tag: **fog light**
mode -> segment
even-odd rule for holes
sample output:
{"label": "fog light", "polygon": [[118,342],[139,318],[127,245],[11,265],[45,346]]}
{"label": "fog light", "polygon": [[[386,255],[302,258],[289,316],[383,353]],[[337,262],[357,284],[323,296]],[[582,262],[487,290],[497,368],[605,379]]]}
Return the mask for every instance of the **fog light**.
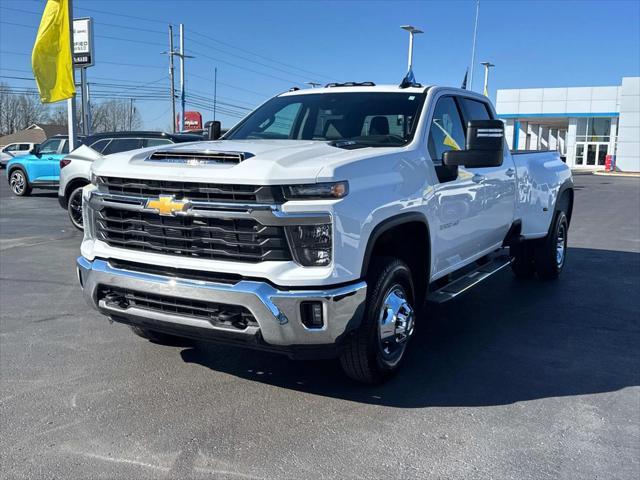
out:
{"label": "fog light", "polygon": [[301,320],[304,326],[310,329],[320,329],[324,327],[322,303],[320,302],[302,302],[300,306],[301,312]]}

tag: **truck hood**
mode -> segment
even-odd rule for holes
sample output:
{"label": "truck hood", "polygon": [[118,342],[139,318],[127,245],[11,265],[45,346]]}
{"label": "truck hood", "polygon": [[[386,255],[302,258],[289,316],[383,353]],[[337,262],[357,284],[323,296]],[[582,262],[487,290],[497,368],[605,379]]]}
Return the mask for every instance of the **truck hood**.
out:
{"label": "truck hood", "polygon": [[[293,183],[313,183],[323,168],[365,158],[379,154],[381,149],[388,152],[398,148],[365,148],[348,150],[332,146],[323,141],[281,140],[219,140],[168,145],[109,155],[93,163],[92,168],[94,173],[100,176],[153,179],[167,179],[187,181],[263,185]],[[208,163],[180,161],[153,160],[149,158],[153,152],[167,152],[176,153],[196,152],[243,153],[246,158],[238,163]]]}

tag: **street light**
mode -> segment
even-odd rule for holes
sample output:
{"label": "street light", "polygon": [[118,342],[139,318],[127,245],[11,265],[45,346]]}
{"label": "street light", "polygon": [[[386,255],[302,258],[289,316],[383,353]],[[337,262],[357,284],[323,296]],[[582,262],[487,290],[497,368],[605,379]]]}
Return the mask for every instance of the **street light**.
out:
{"label": "street light", "polygon": [[484,95],[488,97],[488,83],[489,69],[493,67],[495,67],[495,65],[489,62],[482,62],[481,65],[483,65],[485,68],[484,89],[483,91]]}
{"label": "street light", "polygon": [[401,27],[402,29],[409,32],[410,36],[409,44],[408,61],[408,71],[411,71],[412,67],[413,49],[413,45],[414,35],[424,33],[423,31],[411,25],[405,25]]}
{"label": "street light", "polygon": [[305,82],[305,84],[309,85],[311,88],[315,88],[321,86],[321,83],[317,82],[307,81],[309,82]]}

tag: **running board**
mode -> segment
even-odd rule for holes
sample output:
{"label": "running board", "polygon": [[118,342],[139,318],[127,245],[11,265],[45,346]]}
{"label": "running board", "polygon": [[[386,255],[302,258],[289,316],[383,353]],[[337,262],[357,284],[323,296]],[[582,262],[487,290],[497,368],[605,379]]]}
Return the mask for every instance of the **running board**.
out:
{"label": "running board", "polygon": [[467,273],[461,277],[447,284],[439,289],[429,293],[427,297],[428,302],[440,304],[450,300],[465,292],[484,280],[511,264],[510,256],[504,255],[494,258],[489,262]]}

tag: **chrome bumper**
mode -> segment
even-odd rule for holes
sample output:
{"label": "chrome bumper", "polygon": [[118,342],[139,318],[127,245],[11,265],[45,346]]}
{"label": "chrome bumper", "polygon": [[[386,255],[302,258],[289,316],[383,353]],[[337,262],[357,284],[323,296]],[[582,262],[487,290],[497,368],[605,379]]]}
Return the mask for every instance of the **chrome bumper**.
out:
{"label": "chrome bumper", "polygon": [[[224,335],[230,333],[230,329],[216,326],[205,320],[190,317],[134,307],[122,308],[97,299],[98,285],[111,286],[159,295],[234,305],[241,305],[247,308],[255,318],[259,326],[231,331],[236,337],[258,337],[267,344],[275,347],[332,345],[339,341],[341,336],[359,326],[366,299],[366,282],[361,282],[338,288],[322,290],[278,290],[266,282],[242,280],[234,284],[227,284],[158,275],[114,268],[105,260],[97,259],[90,261],[81,256],[77,260],[78,277],[88,303],[102,313],[115,318],[147,319],[177,331],[181,328],[203,332],[209,338],[217,333]],[[306,301],[317,301],[323,304],[324,327],[319,329],[309,329],[302,324],[300,303]]]}

